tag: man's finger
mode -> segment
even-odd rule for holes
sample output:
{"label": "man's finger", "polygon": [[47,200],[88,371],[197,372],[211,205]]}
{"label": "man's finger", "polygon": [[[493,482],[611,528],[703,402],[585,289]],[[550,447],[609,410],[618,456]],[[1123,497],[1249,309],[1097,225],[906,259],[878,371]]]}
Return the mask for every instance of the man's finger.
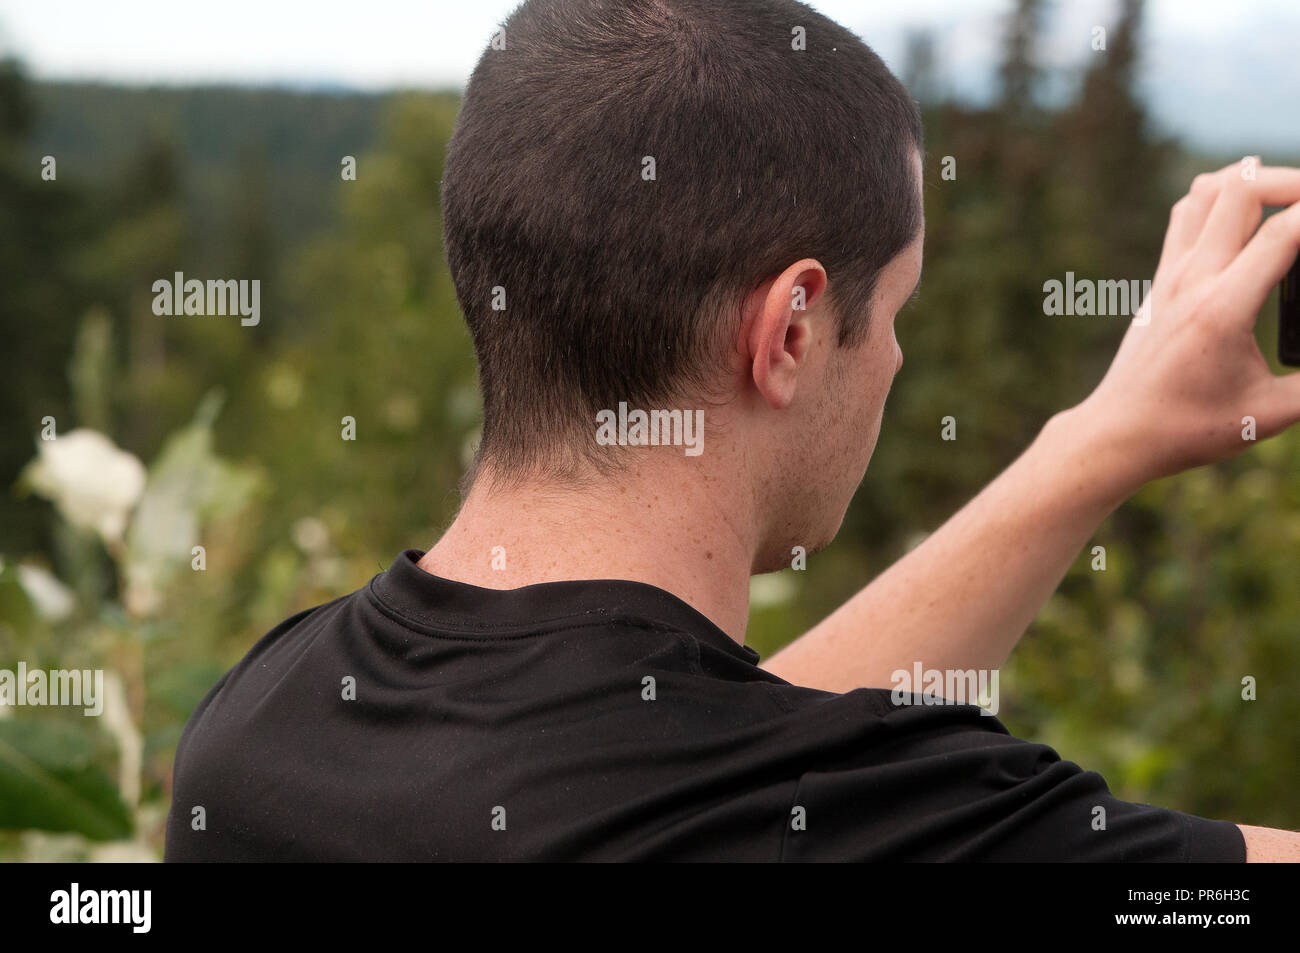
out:
{"label": "man's finger", "polygon": [[1221,270],[1235,258],[1257,228],[1265,206],[1288,206],[1300,200],[1300,169],[1281,167],[1254,167],[1253,178],[1225,177],[1203,228],[1192,250],[1194,264],[1188,266],[1208,272]]}
{"label": "man's finger", "polygon": [[1300,252],[1300,202],[1269,217],[1222,273],[1215,292],[1222,309],[1252,323],[1274,285],[1281,281]]}
{"label": "man's finger", "polygon": [[1194,178],[1187,194],[1173,206],[1157,272],[1178,261],[1191,250],[1199,236],[1226,176],[1237,172],[1239,165],[1235,164],[1213,173],[1201,173]]}
{"label": "man's finger", "polygon": [[1260,419],[1261,430],[1269,435],[1283,431],[1300,420],[1300,372],[1294,372],[1273,377],[1266,393],[1268,394],[1267,421]]}

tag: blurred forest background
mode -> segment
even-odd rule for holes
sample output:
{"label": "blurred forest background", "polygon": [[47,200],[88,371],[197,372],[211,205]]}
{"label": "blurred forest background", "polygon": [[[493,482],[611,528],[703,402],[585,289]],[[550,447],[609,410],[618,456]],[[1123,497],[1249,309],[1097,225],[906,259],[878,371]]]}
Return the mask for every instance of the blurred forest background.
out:
{"label": "blurred forest background", "polygon": [[[0,708],[0,859],[158,859],[176,741],[193,706],[252,643],[288,615],[358,588],[406,547],[426,548],[450,519],[480,417],[472,352],[441,252],[438,189],[458,93],[330,94],[242,88],[135,88],[32,82],[16,61],[0,64],[0,404],[0,668],[105,668],[108,703],[101,719],[61,708]],[[1195,154],[1156,134],[1134,89],[1143,5],[1128,0],[1066,103],[1045,107],[1036,55],[1046,10],[1035,0],[1019,0],[1004,41],[999,100],[979,109],[942,99],[932,41],[915,34],[902,78],[925,107],[927,240],[923,294],[897,324],[907,361],[891,396],[879,448],[838,540],[806,568],[754,579],[750,641],[765,657],[825,615],[943,521],[1017,455],[1051,414],[1082,399],[1101,376],[1127,324],[1122,318],[1044,316],[1042,283],[1050,278],[1144,279],[1154,272],[1169,208],[1196,174],[1241,158]],[[1119,510],[1088,544],[1107,547],[1105,572],[1084,552],[1003,671],[1000,716],[1010,729],[1102,773],[1120,797],[1243,822],[1300,829],[1300,641],[1295,567],[1300,565],[1300,431],[1257,446],[1238,460],[1157,482]],[[180,270],[192,277],[260,278],[262,322],[248,328],[233,317],[162,318],[151,313],[152,282]],[[1258,324],[1264,354],[1275,355],[1276,306],[1271,300]],[[959,439],[939,440],[941,417],[958,417]],[[1242,701],[1242,677],[1258,679],[1258,700]],[[342,156],[357,157],[356,181],[340,178]],[[956,181],[940,178],[942,156],[956,157]],[[342,417],[356,418],[357,440],[341,440]],[[45,155],[58,161],[55,181],[40,177]],[[1265,156],[1270,164],[1300,164],[1300,157]],[[50,417],[59,439],[40,439]]]}

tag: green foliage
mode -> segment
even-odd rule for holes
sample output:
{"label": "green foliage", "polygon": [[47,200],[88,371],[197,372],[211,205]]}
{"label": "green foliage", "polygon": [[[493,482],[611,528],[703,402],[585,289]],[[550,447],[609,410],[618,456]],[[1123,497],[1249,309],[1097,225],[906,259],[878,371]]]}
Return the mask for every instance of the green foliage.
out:
{"label": "green foliage", "polygon": [[34,718],[0,719],[0,826],[7,828],[33,828],[56,832],[75,832],[95,841],[130,837],[132,830],[132,816],[122,801],[116,783],[94,759],[93,747],[89,733],[67,725]]}

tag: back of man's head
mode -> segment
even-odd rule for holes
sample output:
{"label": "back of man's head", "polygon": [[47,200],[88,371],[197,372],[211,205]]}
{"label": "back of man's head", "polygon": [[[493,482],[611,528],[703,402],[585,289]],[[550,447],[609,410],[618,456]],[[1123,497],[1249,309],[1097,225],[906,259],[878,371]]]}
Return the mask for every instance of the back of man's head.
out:
{"label": "back of man's head", "polygon": [[923,135],[915,103],[876,55],[849,31],[795,0],[526,0],[505,22],[503,36],[484,53],[470,80],[447,158],[441,190],[449,268],[477,351],[484,408],[480,459],[502,474],[573,475],[590,466],[604,471],[614,460],[593,438],[596,412],[617,406],[668,407],[673,399],[713,395],[745,294],[798,259],[815,258],[826,268],[841,346],[853,347],[863,340],[879,273],[917,234],[923,219],[913,163]]}

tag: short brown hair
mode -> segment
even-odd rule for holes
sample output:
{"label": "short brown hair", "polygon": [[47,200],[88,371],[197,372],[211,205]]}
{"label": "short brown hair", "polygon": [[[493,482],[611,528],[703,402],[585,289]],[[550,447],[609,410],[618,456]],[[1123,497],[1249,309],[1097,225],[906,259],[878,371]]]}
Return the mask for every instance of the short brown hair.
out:
{"label": "short brown hair", "polygon": [[[911,154],[923,144],[917,105],[878,57],[848,30],[795,0],[526,0],[504,23],[504,47],[485,50],[469,82],[445,163],[442,193],[445,247],[456,291],[475,344],[485,410],[479,455],[504,472],[568,470],[578,463],[609,463],[594,439],[596,411],[617,406],[658,407],[686,393],[707,391],[745,294],[801,257],[816,257],[826,268],[842,346],[854,346],[865,336],[870,301],[881,269],[916,236],[922,218]],[[492,308],[497,288],[504,289],[505,310]],[[646,156],[654,157],[655,178],[643,176]]]}

